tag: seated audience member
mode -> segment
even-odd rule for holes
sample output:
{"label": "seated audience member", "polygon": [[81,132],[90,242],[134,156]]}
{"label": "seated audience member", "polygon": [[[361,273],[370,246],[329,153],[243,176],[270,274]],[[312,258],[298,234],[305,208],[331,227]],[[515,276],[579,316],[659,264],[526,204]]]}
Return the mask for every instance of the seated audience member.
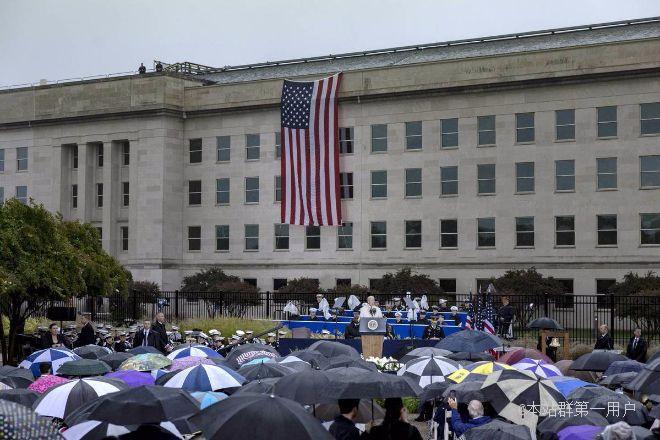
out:
{"label": "seated audience member", "polygon": [[402,304],[401,299],[400,297],[397,297],[393,298],[394,303],[392,307],[392,311],[397,312],[397,311],[402,312],[406,310],[406,308],[404,304]]}
{"label": "seated audience member", "polygon": [[448,324],[450,325],[461,326],[462,324],[461,318],[458,314],[459,310],[457,306],[451,306],[450,311],[451,311],[451,315],[449,319],[448,320]]}
{"label": "seated audience member", "polygon": [[402,317],[402,313],[398,311],[394,313],[395,322],[393,323],[398,324],[402,324],[404,323]]}
{"label": "seated audience member", "polygon": [[441,324],[440,318],[437,316],[432,316],[430,325],[425,328],[423,336],[423,339],[443,339],[445,336],[445,334]]}
{"label": "seated audience member", "polygon": [[360,317],[360,311],[353,311],[353,319],[346,326],[344,333],[344,339],[354,339],[360,337],[360,327],[359,323]]}
{"label": "seated audience member", "polygon": [[441,298],[439,301],[439,311],[442,312],[449,312],[450,310],[447,305],[447,300]]}
{"label": "seated audience member", "polygon": [[365,438],[372,439],[420,440],[423,439],[418,429],[407,422],[407,411],[404,406],[401,398],[387,398],[384,405],[386,412],[382,424],[372,428],[369,433]]}
{"label": "seated audience member", "polygon": [[448,401],[448,405],[451,409],[451,425],[456,437],[459,437],[471,428],[483,425],[490,422],[491,418],[484,415],[484,409],[482,403],[477,400],[469,401],[468,408],[469,419],[464,422],[457,410],[457,403],[455,399],[450,398]]}
{"label": "seated audience member", "polygon": [[337,440],[356,440],[360,438],[360,431],[356,428],[354,420],[356,419],[358,412],[359,399],[340,399],[338,403],[340,414],[335,417],[333,422],[329,428],[329,433]]}
{"label": "seated audience member", "polygon": [[418,317],[414,324],[421,325],[428,325],[431,323],[430,322],[426,317],[426,311],[424,310],[420,310],[418,313]]}
{"label": "seated audience member", "polygon": [[309,320],[311,321],[322,320],[324,319],[318,316],[317,315],[317,308],[310,308],[309,311]]}
{"label": "seated audience member", "polygon": [[60,332],[59,326],[55,323],[51,323],[48,328],[48,332],[43,335],[42,340],[42,348],[65,348],[69,345],[64,336]]}

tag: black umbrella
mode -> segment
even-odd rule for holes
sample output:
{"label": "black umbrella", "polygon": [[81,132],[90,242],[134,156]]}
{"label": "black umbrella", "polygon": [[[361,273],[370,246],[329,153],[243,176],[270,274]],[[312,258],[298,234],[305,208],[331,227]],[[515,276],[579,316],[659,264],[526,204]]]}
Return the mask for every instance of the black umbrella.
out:
{"label": "black umbrella", "polygon": [[441,349],[433,347],[419,347],[421,348],[416,348],[410,351],[401,358],[399,362],[404,363],[416,358],[429,356],[440,357],[448,357],[452,352],[448,350]]}
{"label": "black umbrella", "polygon": [[563,330],[563,328],[558,322],[553,319],[546,317],[543,317],[532,320],[527,326],[528,328],[545,329],[559,330]]}
{"label": "black umbrella", "polygon": [[353,367],[362,369],[370,371],[377,371],[377,368],[374,363],[368,362],[361,359],[356,359],[343,354],[327,359],[328,363],[321,369],[326,370],[342,367]]}
{"label": "black umbrella", "polygon": [[25,389],[12,389],[8,390],[4,390],[0,391],[0,400],[4,400],[14,402],[32,408],[33,403],[38,399],[40,395],[33,391]]}
{"label": "black umbrella", "polygon": [[[385,415],[385,410],[371,399],[360,399],[358,406],[358,411],[356,417],[352,420],[356,423],[367,423],[371,422],[375,419],[383,419]],[[314,413],[316,418],[323,421],[333,421],[336,416],[340,415],[339,407],[336,401],[332,403],[319,404],[314,407]]]}
{"label": "black umbrella", "polygon": [[436,344],[436,348],[440,348],[454,352],[467,352],[478,353],[490,349],[503,346],[504,345],[500,338],[486,332],[475,330],[461,330],[450,335]]}
{"label": "black umbrella", "polygon": [[233,369],[237,370],[242,366],[254,360],[267,358],[270,359],[275,359],[279,357],[279,353],[272,347],[264,344],[254,343],[247,343],[249,344],[240,345],[232,349],[230,353],[226,356],[225,361],[226,365]]}
{"label": "black umbrella", "polygon": [[273,394],[284,397],[302,404],[311,404],[332,402],[336,399],[329,398],[324,391],[326,387],[330,386],[332,373],[318,370],[308,370],[291,374],[287,376],[280,378],[273,388]]}
{"label": "black umbrella", "polygon": [[443,393],[443,397],[449,397],[453,392],[457,400],[461,402],[469,402],[473,400],[485,401],[484,394],[480,391],[483,383],[479,382],[473,382],[466,381],[456,384],[449,382],[449,385]]}
{"label": "black umbrella", "polygon": [[273,394],[275,384],[281,379],[279,378],[268,378],[253,381],[245,384],[234,392],[232,395],[238,395],[247,393],[260,394]]}
{"label": "black umbrella", "polygon": [[0,377],[0,383],[4,384],[14,389],[26,389],[33,381],[27,379],[23,377],[8,376],[6,377]]}
{"label": "black umbrella", "polygon": [[599,382],[600,385],[609,386],[613,386],[626,385],[639,374],[635,372],[626,372],[624,373],[617,373],[606,376],[602,378]]}
{"label": "black umbrella", "polygon": [[596,411],[607,419],[610,424],[615,423],[620,421],[624,421],[630,425],[643,425],[652,421],[649,416],[647,410],[642,406],[640,402],[633,400],[623,394],[616,393],[592,398],[587,401],[591,410]]}
{"label": "black umbrella", "polygon": [[658,359],[660,359],[660,350],[658,351],[657,351],[647,360],[647,364],[649,364],[654,361]]}
{"label": "black umbrella", "polygon": [[471,428],[464,433],[465,440],[532,440],[531,430],[526,426],[520,425],[516,425],[499,420],[495,420],[483,425]]}
{"label": "black umbrella", "polygon": [[650,387],[656,381],[660,380],[660,372],[656,372],[645,369],[638,373],[637,372],[637,376],[628,383],[625,388],[635,391],[639,393],[648,394],[652,394]]}
{"label": "black umbrella", "polygon": [[634,372],[638,372],[643,370],[646,364],[633,360],[626,360],[624,361],[616,361],[611,364],[603,374],[604,376],[608,376],[614,374],[621,373]]}
{"label": "black umbrella", "polygon": [[292,356],[296,356],[295,357],[311,364],[313,368],[321,369],[327,365],[328,359],[321,352],[314,350],[307,349],[305,350],[295,351],[286,356]]}
{"label": "black umbrella", "polygon": [[275,363],[261,363],[253,365],[243,365],[237,372],[249,381],[260,379],[282,377],[292,374],[294,370],[284,365]]}
{"label": "black umbrella", "polygon": [[610,424],[606,418],[596,411],[588,411],[584,414],[559,417],[559,416],[546,417],[537,425],[537,429],[541,434],[545,432],[557,432],[562,429],[569,426],[587,425],[596,426],[606,426]]}
{"label": "black umbrella", "polygon": [[158,385],[162,386],[166,383],[173,377],[177,374],[181,372],[181,370],[177,370],[173,371],[170,371],[160,376],[154,381],[154,385]]}
{"label": "black umbrella", "polygon": [[574,403],[588,401],[597,397],[611,395],[616,394],[613,390],[600,386],[596,387],[591,386],[587,387],[582,387],[576,388],[570,392],[567,396],[567,400]]}
{"label": "black umbrella", "polygon": [[332,358],[342,354],[356,359],[360,359],[361,357],[357,350],[351,346],[343,343],[334,341],[326,340],[320,340],[310,345],[308,349],[317,351],[321,353],[328,358]]}
{"label": "black umbrella", "polygon": [[654,405],[651,411],[650,412],[650,416],[654,418],[655,419],[660,419],[660,405]]}
{"label": "black umbrella", "polygon": [[493,356],[489,354],[482,352],[456,352],[458,353],[453,353],[446,356],[447,358],[458,361],[493,361],[495,360]]}
{"label": "black umbrella", "polygon": [[347,374],[336,373],[339,369],[328,370],[330,381],[324,388],[322,393],[330,399],[349,399],[372,398],[385,398],[398,397],[417,396],[421,394],[422,390],[412,379],[403,376],[399,376],[376,372],[365,371],[360,373],[354,372],[347,372],[352,368],[347,368],[344,370]]}
{"label": "black umbrella", "polygon": [[[317,419],[307,412],[297,403],[287,399],[270,395],[256,394],[244,394],[230,397],[206,408],[189,419],[192,424],[202,431],[205,438],[244,438],[254,440],[283,440],[334,439]],[[246,423],[246,421],[255,421],[259,423]]]}
{"label": "black umbrella", "polygon": [[74,349],[73,351],[79,356],[84,359],[88,359],[95,360],[112,353],[109,349],[97,345],[91,344],[80,347]]}
{"label": "black umbrella", "polygon": [[139,346],[128,350],[128,353],[134,355],[150,353],[158,354],[162,354],[157,348],[150,346]]}
{"label": "black umbrella", "polygon": [[50,420],[39,417],[29,408],[21,404],[4,400],[0,400],[0,433],[2,438],[17,440],[28,440],[39,439],[39,440],[62,439]]}
{"label": "black umbrella", "polygon": [[653,360],[649,360],[644,367],[645,370],[647,370],[655,372],[660,372],[660,359],[657,359]]}
{"label": "black umbrella", "polygon": [[[15,388],[27,388],[35,379],[31,371],[28,369],[18,367],[8,366],[0,366],[0,381],[9,385]],[[10,381],[5,381],[4,379],[8,379]]]}
{"label": "black umbrella", "polygon": [[626,360],[628,359],[624,356],[611,351],[602,351],[597,350],[584,354],[577,359],[570,365],[570,369],[576,371],[589,371],[604,372],[613,362]]}
{"label": "black umbrella", "polygon": [[451,385],[455,382],[443,381],[445,382],[435,382],[430,384],[423,388],[422,393],[419,398],[420,402],[424,402],[440,398],[442,398],[444,391]]}
{"label": "black umbrella", "polygon": [[104,362],[99,360],[81,359],[67,362],[61,365],[58,370],[58,375],[65,376],[74,376],[78,377],[87,376],[93,376],[102,375],[106,373],[111,372],[111,368]]}
{"label": "black umbrella", "polygon": [[104,362],[109,365],[112,370],[117,370],[122,363],[129,358],[134,356],[133,354],[126,352],[117,352],[115,353],[108,354],[99,358],[99,360]]}

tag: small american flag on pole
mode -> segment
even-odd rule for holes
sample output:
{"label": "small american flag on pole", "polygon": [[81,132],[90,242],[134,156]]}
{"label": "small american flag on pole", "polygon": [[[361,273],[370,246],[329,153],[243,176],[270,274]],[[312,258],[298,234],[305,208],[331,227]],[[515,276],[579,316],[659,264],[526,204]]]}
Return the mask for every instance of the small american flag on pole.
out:
{"label": "small american flag on pole", "polygon": [[281,133],[282,145],[281,178],[282,189],[281,222],[285,224],[300,225],[340,225],[342,218],[339,187],[339,163],[337,94],[342,74],[341,73],[315,81],[302,82],[284,81],[281,99]]}
{"label": "small american flag on pole", "polygon": [[482,323],[484,331],[491,334],[495,334],[494,322],[495,314],[493,306],[493,294],[495,290],[493,285],[489,284],[486,294],[485,303],[485,308],[484,312],[482,316]]}

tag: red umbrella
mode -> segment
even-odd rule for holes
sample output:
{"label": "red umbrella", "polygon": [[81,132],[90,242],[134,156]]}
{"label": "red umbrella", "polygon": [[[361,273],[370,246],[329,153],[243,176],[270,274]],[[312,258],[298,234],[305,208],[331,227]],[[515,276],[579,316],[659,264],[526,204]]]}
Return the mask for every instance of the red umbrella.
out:
{"label": "red umbrella", "polygon": [[535,349],[518,347],[509,351],[498,359],[498,362],[507,364],[512,365],[519,362],[523,359],[526,358],[538,360],[542,360],[548,363],[552,364],[552,360],[547,356]]}

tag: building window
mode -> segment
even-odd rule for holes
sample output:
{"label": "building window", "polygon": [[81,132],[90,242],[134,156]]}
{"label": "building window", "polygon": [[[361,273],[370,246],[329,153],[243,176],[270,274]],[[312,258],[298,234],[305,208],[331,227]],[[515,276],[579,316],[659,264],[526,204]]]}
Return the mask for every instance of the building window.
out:
{"label": "building window", "polygon": [[122,182],[122,204],[124,207],[128,207],[130,203],[130,186],[129,182]]}
{"label": "building window", "polygon": [[245,278],[244,277],[243,282],[250,285],[254,287],[257,287],[257,279],[255,278]]}
{"label": "building window", "polygon": [[617,157],[611,158],[597,158],[597,189],[601,190],[606,189],[617,189]]}
{"label": "building window", "polygon": [[388,148],[387,129],[387,124],[376,124],[371,126],[371,152],[386,152]]}
{"label": "building window", "polygon": [[15,198],[20,202],[24,204],[28,204],[28,195],[27,186],[16,186],[16,194]]}
{"label": "building window", "polygon": [[341,226],[337,229],[337,245],[338,249],[352,249],[353,237],[353,222],[342,222]]}
{"label": "building window", "polygon": [[129,166],[130,164],[130,143],[128,142],[123,142],[122,145],[122,165],[125,166]]}
{"label": "building window", "polygon": [[600,138],[617,137],[617,106],[606,106],[597,108],[597,136]]}
{"label": "building window", "polygon": [[418,249],[422,247],[422,222],[418,220],[405,220],[405,247],[409,249]]}
{"label": "building window", "polygon": [[226,162],[230,161],[230,136],[217,136],[216,139],[216,160],[219,162]]}
{"label": "building window", "polygon": [[597,215],[597,225],[598,245],[603,246],[617,246],[617,215],[615,214],[613,215]]}
{"label": "building window", "polygon": [[342,128],[339,128],[339,140],[340,154],[352,154],[354,151],[354,131],[353,127],[346,127]]}
{"label": "building window", "polygon": [[495,164],[481,164],[477,166],[478,192],[479,195],[487,195],[496,193],[496,171]]}
{"label": "building window", "polygon": [[215,229],[216,247],[216,251],[229,251],[229,225],[216,225]]}
{"label": "building window", "polygon": [[97,201],[96,206],[99,208],[103,207],[103,202],[104,202],[103,198],[104,192],[104,188],[103,183],[97,183],[96,186],[96,203]]}
{"label": "building window", "polygon": [[477,119],[478,141],[478,146],[496,145],[495,115],[489,115],[487,116],[479,116]]}
{"label": "building window", "polygon": [[188,190],[189,198],[189,205],[201,205],[202,197],[202,180],[195,180],[193,181],[189,181],[189,186]]}
{"label": "building window", "polygon": [[640,221],[641,245],[660,245],[660,213],[644,213],[640,215]]}
{"label": "building window", "polygon": [[71,208],[75,210],[78,206],[78,186],[77,184],[73,184],[72,186],[71,184]]}
{"label": "building window", "polygon": [[245,177],[245,203],[251,204],[255,204],[259,203],[259,177]]}
{"label": "building window", "polygon": [[481,248],[482,247],[490,247],[494,248],[496,243],[495,238],[495,218],[477,218],[477,246]]}
{"label": "building window", "polygon": [[452,118],[448,119],[441,119],[441,148],[458,148],[458,118]]}
{"label": "building window", "polygon": [[279,176],[275,176],[275,186],[274,184],[275,191],[274,198],[275,202],[281,202],[281,192],[282,194],[281,187],[281,176],[277,175]]}
{"label": "building window", "polygon": [[289,224],[274,224],[275,246],[275,250],[289,250]]}
{"label": "building window", "polygon": [[121,246],[121,250],[124,251],[128,251],[129,249],[129,230],[128,226],[122,226],[121,228],[120,226]]}
{"label": "building window", "polygon": [[448,166],[446,167],[441,167],[440,170],[441,185],[440,192],[442,196],[458,195],[458,166]]}
{"label": "building window", "polygon": [[189,161],[192,165],[192,163],[202,163],[202,138],[196,139],[189,139]]}
{"label": "building window", "polygon": [[4,149],[0,149],[0,172],[4,172],[5,168],[5,151]]}
{"label": "building window", "polygon": [[534,117],[534,113],[518,113],[515,115],[516,121],[516,142],[521,143],[534,142],[535,138]]}
{"label": "building window", "polygon": [[275,159],[281,159],[281,132],[276,132],[275,135]]}
{"label": "building window", "polygon": [[28,169],[28,148],[26,147],[18,147],[17,149],[16,147],[17,161],[17,171],[27,171]]}
{"label": "building window", "polygon": [[339,174],[340,180],[340,195],[341,199],[353,199],[353,172],[344,172]]}
{"label": "building window", "polygon": [[641,104],[641,135],[656,134],[660,134],[660,102],[653,103]]}
{"label": "building window", "polygon": [[575,190],[575,160],[555,160],[555,191],[568,191],[570,192]]}
{"label": "building window", "polygon": [[311,226],[306,226],[305,230],[306,238],[306,243],[305,245],[307,250],[316,250],[321,248],[321,230],[320,226],[316,226],[310,225]]}
{"label": "building window", "polygon": [[555,300],[555,306],[558,308],[574,308],[574,281],[571,279],[556,279],[562,284],[563,290],[563,294],[557,296]]}
{"label": "building window", "polygon": [[458,242],[457,219],[444,219],[440,221],[440,248],[458,248]]}
{"label": "building window", "polygon": [[387,246],[387,227],[385,221],[375,221],[370,223],[371,249],[385,249]]}
{"label": "building window", "polygon": [[405,197],[422,197],[422,168],[413,168],[411,169],[405,169]]}
{"label": "building window", "polygon": [[201,226],[188,226],[188,251],[201,251]]}
{"label": "building window", "polygon": [[413,122],[405,122],[405,134],[406,150],[422,150],[422,121],[415,121]]}
{"label": "building window", "polygon": [[103,144],[99,144],[98,146],[97,144],[97,166],[99,167],[103,167],[104,161],[104,146]]}
{"label": "building window", "polygon": [[611,304],[612,293],[611,289],[616,282],[616,279],[597,279],[596,282],[597,306],[598,309],[603,309],[610,308]]}
{"label": "building window", "polygon": [[660,155],[654,155],[652,156],[640,156],[640,184],[642,188],[653,188],[660,187]]}
{"label": "building window", "polygon": [[103,228],[101,227],[97,227],[95,228],[98,236],[98,240],[99,246],[102,246],[103,236]]}
{"label": "building window", "polygon": [[260,160],[260,134],[246,134],[246,160]]}
{"label": "building window", "polygon": [[574,216],[555,216],[555,226],[556,246],[575,246],[575,225]]}
{"label": "building window", "polygon": [[336,278],[336,286],[339,287],[350,287],[352,284],[352,280],[349,278]]}
{"label": "building window", "polygon": [[371,171],[371,197],[374,199],[387,198],[387,170],[379,170],[377,171]]}
{"label": "building window", "polygon": [[534,222],[534,217],[516,217],[515,221],[516,231],[516,247],[534,247],[535,243]]}
{"label": "building window", "polygon": [[455,296],[457,292],[457,286],[456,279],[450,279],[442,278],[440,279],[439,280],[439,286],[441,289],[443,294],[451,296]]}
{"label": "building window", "polygon": [[75,144],[72,148],[72,169],[78,169],[79,165],[79,147]]}
{"label": "building window", "polygon": [[259,224],[244,224],[245,244],[245,251],[255,251],[259,250]]}
{"label": "building window", "polygon": [[274,278],[273,281],[273,290],[277,291],[278,290],[281,288],[286,286],[287,284],[287,279],[285,278]]}
{"label": "building window", "polygon": [[0,205],[4,203],[4,187],[0,187]]}
{"label": "building window", "polygon": [[533,193],[535,190],[535,166],[534,162],[520,162],[516,164],[516,193]]}
{"label": "building window", "polygon": [[575,109],[567,109],[565,110],[559,110],[555,111],[556,129],[556,140],[575,140]]}
{"label": "building window", "polygon": [[230,178],[217,178],[216,181],[216,204],[223,205],[228,205],[230,202]]}

